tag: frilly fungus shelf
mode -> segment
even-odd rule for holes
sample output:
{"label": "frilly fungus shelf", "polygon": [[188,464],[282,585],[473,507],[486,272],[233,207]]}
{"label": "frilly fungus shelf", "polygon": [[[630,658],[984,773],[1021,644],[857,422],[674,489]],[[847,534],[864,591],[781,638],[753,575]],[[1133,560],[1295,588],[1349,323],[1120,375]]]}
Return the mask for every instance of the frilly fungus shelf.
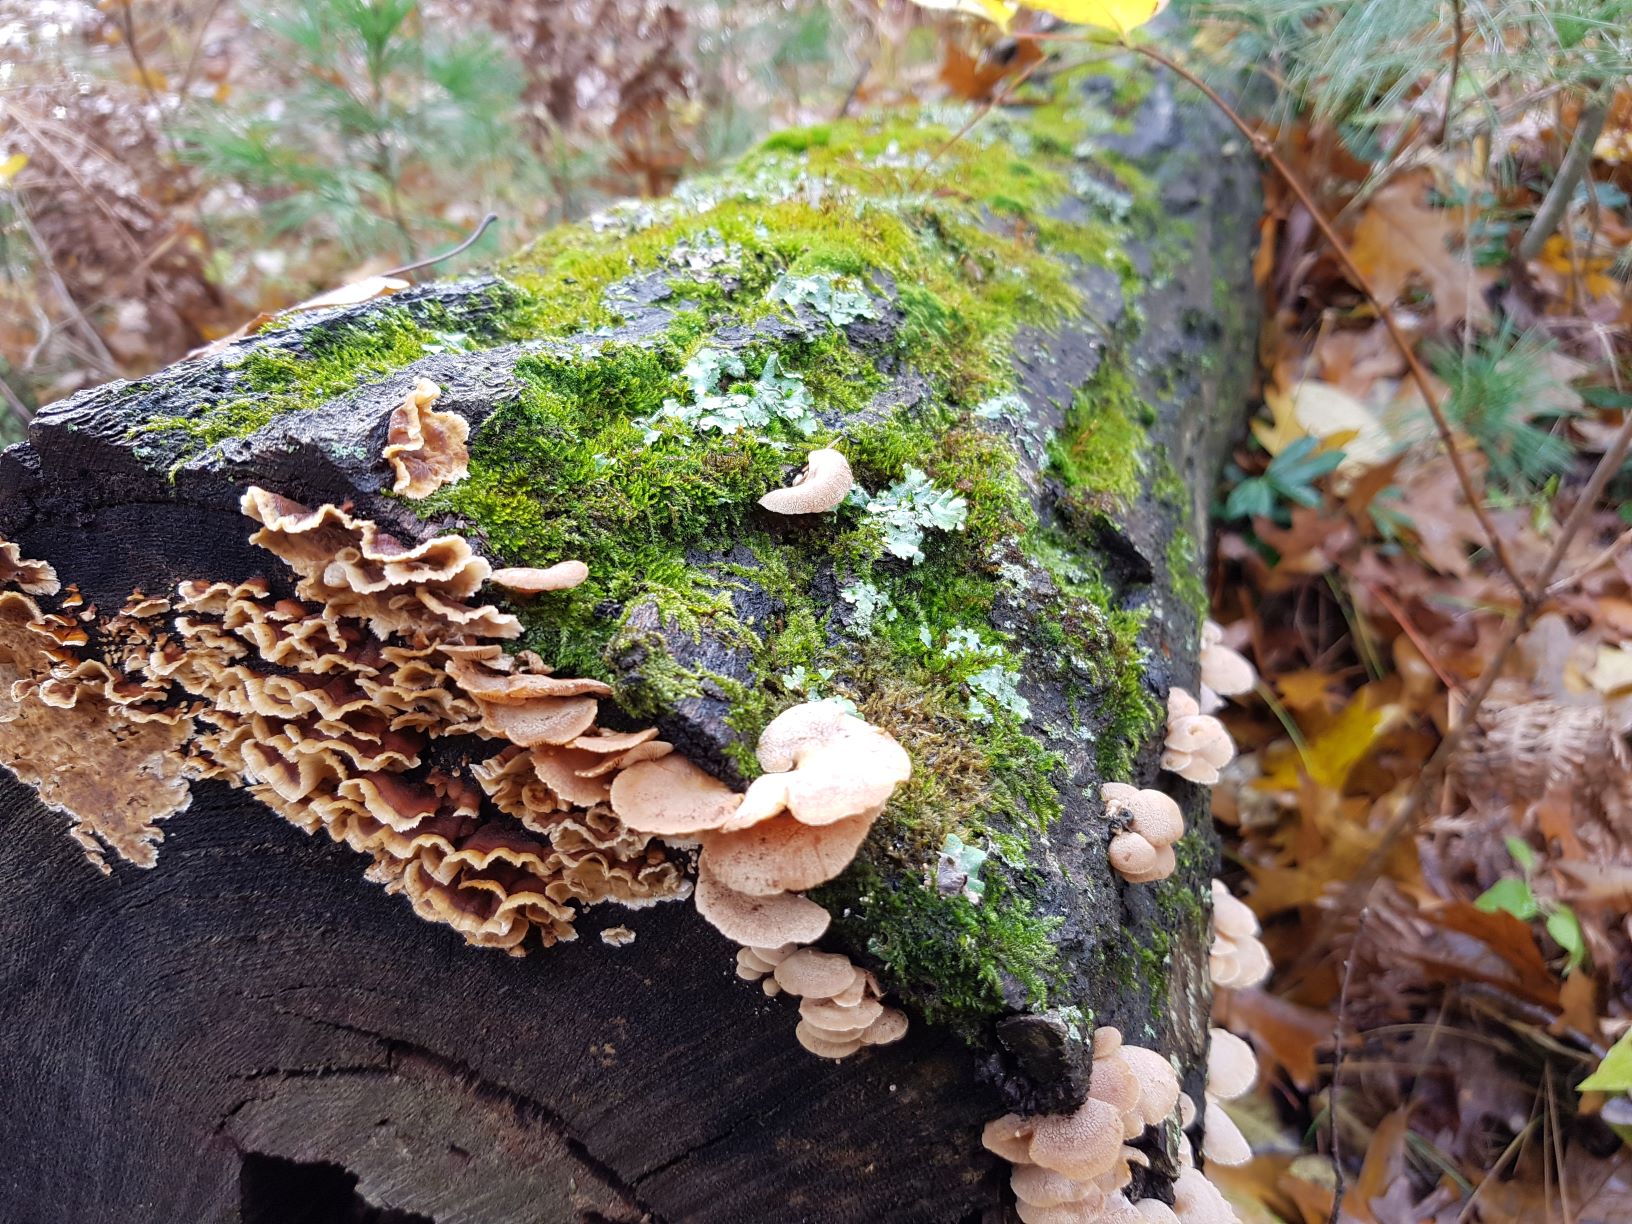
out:
{"label": "frilly fungus shelf", "polygon": [[[0,1098],[0,1218],[74,1224],[320,1218],[462,1221],[961,1221],[1003,1211],[1007,1166],[981,1147],[982,1126],[1004,1112],[1064,1114],[1084,1102],[1096,1025],[1168,1057],[1195,1101],[1205,1079],[1214,848],[1201,789],[1158,770],[1167,690],[1196,682],[1204,510],[1250,362],[1255,166],[1213,123],[1140,70],[1054,84],[939,152],[969,113],[949,106],[780,134],[725,175],[549,235],[492,274],[284,320],[138,383],[110,383],[40,412],[27,442],[0,455],[0,873]],[[1117,875],[1106,850],[1126,822],[1099,799],[1105,781],[1165,790],[1190,831],[1178,841],[1169,805],[1143,801],[1149,836],[1123,833]],[[1145,1133],[1137,1187],[1163,1197],[1176,1169],[1177,1127]]]}

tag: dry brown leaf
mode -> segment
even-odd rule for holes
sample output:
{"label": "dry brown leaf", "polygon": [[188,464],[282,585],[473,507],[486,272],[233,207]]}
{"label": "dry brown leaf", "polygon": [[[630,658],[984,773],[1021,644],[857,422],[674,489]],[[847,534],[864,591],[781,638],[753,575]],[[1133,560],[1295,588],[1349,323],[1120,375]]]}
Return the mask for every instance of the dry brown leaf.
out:
{"label": "dry brown leaf", "polygon": [[1351,255],[1385,305],[1394,303],[1416,284],[1432,293],[1435,325],[1441,331],[1465,319],[1478,327],[1490,323],[1491,313],[1482,293],[1495,280],[1492,271],[1475,267],[1467,253],[1453,248],[1463,237],[1465,219],[1455,210],[1434,208],[1426,200],[1432,177],[1426,171],[1397,177],[1373,195],[1354,231]]}

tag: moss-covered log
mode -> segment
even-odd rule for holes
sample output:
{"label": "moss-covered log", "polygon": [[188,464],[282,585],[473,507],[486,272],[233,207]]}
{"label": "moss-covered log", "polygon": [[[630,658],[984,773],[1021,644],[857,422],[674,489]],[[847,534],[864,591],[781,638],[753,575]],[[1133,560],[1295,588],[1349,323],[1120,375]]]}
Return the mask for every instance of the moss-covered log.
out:
{"label": "moss-covered log", "polygon": [[[8,1036],[0,1073],[0,1218],[49,1222],[363,1219],[354,1201],[433,1221],[963,1221],[1003,1202],[1002,1165],[979,1147],[981,1123],[1006,1109],[1059,1113],[1084,1099],[1090,1032],[1104,1023],[1175,1058],[1197,1100],[1206,1042],[1208,912],[1215,851],[1200,789],[1158,770],[1165,690],[1195,682],[1205,507],[1250,361],[1255,166],[1209,115],[1177,103],[1167,80],[1102,68],[1040,86],[942,151],[972,112],[948,107],[779,134],[724,175],[548,235],[490,275],[299,316],[140,382],[101,386],[41,412],[26,443],[0,455],[0,588],[0,753],[18,776],[0,786],[0,1021]],[[587,708],[611,734],[654,724],[666,744],[736,790],[761,771],[753,747],[774,715],[816,697],[844,701],[906,748],[913,765],[847,871],[808,894],[834,916],[822,946],[848,953],[911,1018],[906,1040],[825,1062],[794,1043],[795,1006],[733,976],[733,949],[686,904],[584,904],[683,898],[693,862],[683,849],[609,839],[551,861],[560,890],[503,924],[427,875],[417,887],[385,851],[417,794],[456,846],[479,824],[501,840],[528,799],[505,787],[496,714],[411,649],[424,618],[469,615],[566,676],[607,685],[599,710],[552,697],[552,719]],[[1165,788],[1190,820],[1172,877],[1128,886],[1107,868],[1103,781]],[[422,378],[441,388],[432,407],[469,423],[468,473],[418,498],[393,491],[404,404]],[[847,455],[857,487],[834,513],[784,518],[756,505],[823,445]],[[586,563],[582,585],[532,597],[464,582],[484,570],[451,536],[497,567]],[[442,537],[411,562],[371,559],[368,523],[407,545]],[[525,867],[506,863],[459,879],[509,897]],[[1162,1194],[1175,1135],[1155,1132],[1145,1185]],[[318,740],[349,781],[301,767]],[[324,504],[339,508],[317,528],[287,525]]]}

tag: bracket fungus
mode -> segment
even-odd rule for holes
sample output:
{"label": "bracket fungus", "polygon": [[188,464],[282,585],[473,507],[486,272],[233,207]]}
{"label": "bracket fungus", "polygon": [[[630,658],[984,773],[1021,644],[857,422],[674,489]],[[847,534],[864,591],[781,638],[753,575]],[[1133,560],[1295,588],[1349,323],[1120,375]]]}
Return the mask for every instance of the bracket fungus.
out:
{"label": "bracket fungus", "polygon": [[381,456],[392,467],[395,479],[391,491],[413,500],[423,499],[443,486],[463,479],[468,475],[469,455],[467,445],[470,425],[460,414],[433,410],[430,405],[441,395],[441,387],[427,379],[421,377],[389,417],[386,443]]}
{"label": "bracket fungus", "polygon": [[1247,988],[1261,983],[1270,973],[1272,965],[1267,949],[1259,939],[1260,927],[1257,917],[1248,906],[1232,895],[1222,881],[1214,878],[1212,887],[1214,937],[1209,953],[1209,973],[1214,986],[1226,988]]}
{"label": "bracket fungus", "polygon": [[1168,695],[1168,714],[1164,750],[1161,760],[1162,767],[1176,773],[1190,781],[1208,785],[1217,784],[1221,770],[1234,756],[1234,745],[1226,729],[1218,719],[1202,713],[1196,700],[1182,688],[1172,688]]}
{"label": "bracket fungus", "polygon": [[1109,859],[1114,869],[1131,883],[1148,883],[1167,878],[1176,868],[1176,856],[1172,847],[1184,834],[1183,815],[1177,803],[1162,792],[1152,789],[1139,789],[1123,783],[1105,783],[1100,792],[1108,817],[1114,821],[1126,820],[1126,826],[1113,835],[1109,849]]}
{"label": "bracket fungus", "polygon": [[1223,643],[1223,627],[1208,619],[1203,625],[1201,635],[1199,705],[1204,713],[1212,713],[1223,706],[1225,698],[1251,692],[1258,678],[1251,663],[1240,653]]}
{"label": "bracket fungus", "polygon": [[848,494],[854,482],[851,468],[845,456],[835,448],[821,448],[809,452],[805,467],[790,486],[770,491],[759,499],[759,505],[769,511],[783,515],[802,515],[828,512],[837,508]]}

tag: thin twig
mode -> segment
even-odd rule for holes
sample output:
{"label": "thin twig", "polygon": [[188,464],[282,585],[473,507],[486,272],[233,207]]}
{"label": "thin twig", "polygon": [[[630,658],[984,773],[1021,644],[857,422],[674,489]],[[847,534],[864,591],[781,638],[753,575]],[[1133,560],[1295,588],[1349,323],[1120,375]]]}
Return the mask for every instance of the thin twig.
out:
{"label": "thin twig", "polygon": [[1301,179],[1279,155],[1267,137],[1249,125],[1223,97],[1196,74],[1148,44],[1127,43],[1129,49],[1165,67],[1201,91],[1249,141],[1299,199],[1337,257],[1345,273],[1371,303],[1405,361],[1411,377],[1420,392],[1468,504],[1478,520],[1500,569],[1518,592],[1527,589],[1476,488],[1428,374],[1387,303],[1383,302],[1367,277],[1355,263],[1351,253]]}
{"label": "thin twig", "polygon": [[1452,54],[1444,108],[1441,115],[1435,142],[1443,147],[1449,132],[1461,63],[1464,38],[1464,13],[1462,0],[1453,0],[1453,39]]}
{"label": "thin twig", "polygon": [[1346,1189],[1345,1172],[1340,1155],[1338,1118],[1344,1050],[1346,1041],[1345,1022],[1347,999],[1359,942],[1363,937],[1371,911],[1368,903],[1359,915],[1345,966],[1333,1028],[1334,1059],[1331,1085],[1328,1095],[1329,1155],[1335,1178],[1333,1204],[1328,1224],[1339,1224]]}
{"label": "thin twig", "polygon": [[95,327],[85,315],[60,274],[52,254],[34,224],[26,203],[21,194],[16,194],[16,210],[25,232],[36,249],[48,279],[81,333],[95,359],[103,368],[103,373],[110,377],[119,375],[119,366]]}
{"label": "thin twig", "polygon": [[870,57],[863,60],[860,68],[835,115],[835,120],[844,120],[848,115],[851,107],[857,98],[873,66],[873,61]]}
{"label": "thin twig", "polygon": [[488,212],[472,233],[456,246],[445,252],[418,260],[412,263],[395,268],[381,274],[386,277],[396,277],[428,267],[452,258],[462,253],[478,241],[490,226],[499,220],[497,213]]}
{"label": "thin twig", "polygon": [[1611,561],[1632,539],[1632,528],[1620,535],[1591,560],[1573,573],[1550,584],[1545,593],[1550,596],[1569,589],[1582,581],[1593,572]]}
{"label": "thin twig", "polygon": [[1609,91],[1600,90],[1581,112],[1570,144],[1549,189],[1519,245],[1516,256],[1521,262],[1536,258],[1565,215],[1581,179],[1587,172],[1593,159],[1593,149],[1606,120],[1611,100]]}

